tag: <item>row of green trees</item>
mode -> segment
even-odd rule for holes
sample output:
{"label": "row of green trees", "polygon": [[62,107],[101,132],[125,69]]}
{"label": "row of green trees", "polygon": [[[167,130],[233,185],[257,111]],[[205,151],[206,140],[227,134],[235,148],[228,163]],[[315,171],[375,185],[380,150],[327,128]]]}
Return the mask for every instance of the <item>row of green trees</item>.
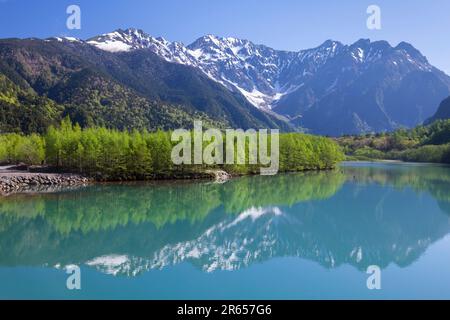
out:
{"label": "row of green trees", "polygon": [[400,129],[391,133],[375,134],[371,134],[356,136],[345,136],[337,139],[343,150],[350,158],[363,159],[392,159],[416,162],[425,162],[450,163],[450,119],[448,120],[439,120],[427,126],[419,126],[410,130]]}
{"label": "row of green trees", "polygon": [[[46,134],[41,136],[36,134],[29,135],[9,134],[0,136],[0,162],[5,163],[47,164],[61,171],[74,172],[88,174],[98,174],[108,179],[114,179],[118,178],[127,180],[152,178],[156,175],[169,177],[180,172],[203,171],[209,168],[222,168],[231,173],[247,174],[259,171],[260,165],[240,164],[210,165],[174,165],[171,158],[172,149],[178,142],[171,141],[171,132],[165,131],[150,132],[146,131],[121,131],[103,128],[90,128],[82,129],[77,125],[73,125],[67,117],[58,128],[50,127]],[[294,133],[280,134],[280,161],[279,165],[281,171],[296,171],[332,168],[343,159],[343,155],[336,143],[327,138]],[[246,152],[246,159],[248,163],[248,146]]]}
{"label": "row of green trees", "polygon": [[0,135],[0,162],[6,164],[12,164],[21,162],[31,164],[41,164],[45,159],[45,138],[34,133],[28,136],[13,133],[13,134]]}
{"label": "row of green trees", "polygon": [[446,163],[450,164],[450,143],[443,145],[425,145],[414,148],[404,150],[400,151],[391,151],[387,153],[387,158],[411,162],[419,162],[442,163]]}

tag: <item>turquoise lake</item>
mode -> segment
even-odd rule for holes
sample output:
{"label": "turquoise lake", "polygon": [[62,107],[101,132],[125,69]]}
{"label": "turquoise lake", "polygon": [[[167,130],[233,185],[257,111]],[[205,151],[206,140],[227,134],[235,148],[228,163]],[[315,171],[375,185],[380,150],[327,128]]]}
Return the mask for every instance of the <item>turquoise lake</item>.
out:
{"label": "turquoise lake", "polygon": [[[0,299],[338,299],[450,299],[450,167],[426,164],[347,162],[334,171],[282,174],[272,177],[254,176],[234,179],[222,184],[207,182],[167,182],[93,185],[84,188],[45,193],[16,195],[0,198]],[[80,266],[81,290],[67,290],[66,266]],[[381,274],[381,290],[368,290],[366,283],[368,277],[367,268],[372,265],[380,266]]]}

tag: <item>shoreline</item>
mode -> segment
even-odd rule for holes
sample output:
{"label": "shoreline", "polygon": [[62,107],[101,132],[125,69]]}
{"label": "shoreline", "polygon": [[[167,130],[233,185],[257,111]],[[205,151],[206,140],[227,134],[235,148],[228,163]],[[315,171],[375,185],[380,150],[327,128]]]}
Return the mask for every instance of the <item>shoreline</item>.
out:
{"label": "shoreline", "polygon": [[192,181],[201,180],[214,181],[218,183],[223,183],[234,177],[232,175],[222,170],[206,170],[202,172],[182,172],[169,175],[163,175],[155,176],[150,179],[133,179],[129,180],[119,179],[101,179],[90,176],[72,173],[68,173],[37,171],[24,170],[24,166],[0,166],[0,196],[6,196],[18,193],[41,193],[50,190],[56,190],[67,187],[81,187],[99,183],[117,183],[139,181]]}
{"label": "shoreline", "polygon": [[[161,174],[145,179],[115,179],[113,178],[109,179],[102,176],[98,177],[80,174],[59,172],[48,167],[29,167],[22,165],[13,165],[9,166],[0,166],[0,197],[16,194],[28,194],[49,193],[69,188],[85,187],[90,185],[108,183],[147,182],[151,181],[154,182],[169,181],[173,182],[188,181],[208,181],[218,183],[224,183],[234,178],[254,175],[257,173],[237,174],[231,174],[221,169],[206,169],[203,171],[195,171],[173,172],[170,174]],[[310,171],[329,171],[337,168],[339,163],[335,167],[311,170],[292,171],[280,172],[278,173],[312,172]]]}
{"label": "shoreline", "polygon": [[338,164],[339,165],[347,163],[378,163],[391,164],[422,165],[426,165],[445,166],[450,166],[450,164],[442,162],[431,162],[411,161],[407,161],[395,159],[347,159]]}
{"label": "shoreline", "polygon": [[85,186],[95,181],[91,178],[81,175],[66,173],[37,173],[24,171],[0,169],[0,196],[16,193],[26,192],[27,190],[38,189],[41,187],[50,188],[55,187],[64,187]]}

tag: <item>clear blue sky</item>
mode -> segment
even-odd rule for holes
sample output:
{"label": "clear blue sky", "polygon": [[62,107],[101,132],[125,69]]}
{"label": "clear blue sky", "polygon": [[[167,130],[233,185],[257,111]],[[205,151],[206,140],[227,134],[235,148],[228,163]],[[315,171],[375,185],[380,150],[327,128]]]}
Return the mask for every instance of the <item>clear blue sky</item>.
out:
{"label": "clear blue sky", "polygon": [[[394,45],[401,41],[410,42],[424,54],[435,65],[450,74],[450,0],[426,0],[347,0],[341,1],[327,0],[160,0],[0,0],[0,38],[13,37],[24,37],[75,36],[83,39],[120,28],[137,27],[154,36],[162,36],[169,40],[181,41],[186,44],[205,34],[214,34],[222,36],[234,36],[270,46],[277,49],[298,50],[317,46],[327,39],[339,40],[344,43],[352,43],[360,38],[381,39],[387,40]],[[81,7],[82,17],[82,29],[75,31],[66,29],[66,7],[71,4],[76,4]],[[366,25],[366,9],[371,3],[381,6],[382,30],[367,30]]]}

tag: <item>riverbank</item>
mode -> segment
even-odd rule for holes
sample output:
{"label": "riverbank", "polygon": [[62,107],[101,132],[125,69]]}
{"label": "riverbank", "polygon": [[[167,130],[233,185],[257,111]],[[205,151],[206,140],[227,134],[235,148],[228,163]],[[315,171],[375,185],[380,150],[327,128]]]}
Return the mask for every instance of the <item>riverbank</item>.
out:
{"label": "riverbank", "polygon": [[[298,133],[279,133],[278,138],[278,150],[272,150],[271,135],[267,136],[266,143],[260,145],[256,139],[257,144],[250,148],[251,139],[244,134],[239,134],[232,142],[234,148],[225,147],[223,140],[221,145],[214,146],[215,142],[205,143],[200,161],[206,165],[197,165],[199,161],[195,159],[195,146],[190,134],[184,142],[176,138],[171,131],[158,131],[154,132],[142,131],[121,131],[105,128],[81,128],[66,119],[58,128],[52,127],[43,135],[32,134],[28,135],[18,134],[0,134],[0,163],[8,164],[23,163],[29,166],[40,167],[44,164],[58,173],[72,173],[86,175],[100,181],[123,181],[173,179],[200,179],[209,178],[206,170],[223,170],[234,176],[259,174],[261,167],[273,168],[276,166],[280,172],[311,170],[320,170],[332,168],[345,157],[336,142],[328,138]],[[258,158],[251,161],[250,149],[257,151]],[[230,164],[229,159],[234,160]]]}
{"label": "riverbank", "polygon": [[[86,176],[77,174],[65,173],[47,172],[52,169],[43,166],[40,171],[35,167],[22,166],[0,166],[0,195],[8,195],[16,193],[24,193],[31,192],[35,193],[56,191],[62,188],[69,187],[74,187],[85,186],[92,183],[109,182],[120,182],[120,180],[109,180],[102,177]],[[148,180],[209,180],[222,183],[232,178],[232,175],[222,170],[206,170],[203,172],[181,172],[177,174],[155,176]]]}
{"label": "riverbank", "polygon": [[346,160],[380,160],[384,159],[397,160],[408,162],[433,163],[450,163],[450,119],[446,121],[439,121],[427,126],[419,126],[415,128],[406,130],[402,129],[390,133],[368,134],[356,136],[344,136],[334,139],[341,147],[346,156]]}
{"label": "riverbank", "polygon": [[23,170],[19,170],[14,166],[0,166],[0,195],[7,195],[13,193],[23,192],[33,188],[37,189],[42,186],[59,186],[57,187],[86,185],[94,181],[94,179],[80,175],[65,173],[55,173],[31,172]]}
{"label": "riverbank", "polygon": [[[149,176],[145,179],[132,179],[108,178],[103,175],[92,176],[68,173],[55,172],[54,168],[46,166],[34,166],[19,165],[15,166],[0,166],[0,197],[23,193],[50,193],[65,190],[74,189],[94,184],[113,183],[129,183],[143,181],[153,182],[164,181],[211,181],[219,184],[224,183],[231,179],[246,176],[258,175],[256,172],[252,173],[229,173],[220,169],[207,169],[203,171],[186,171],[174,172]],[[335,169],[334,167],[317,170],[283,171],[279,173],[311,172],[312,171],[327,171]]]}
{"label": "riverbank", "polygon": [[[0,134],[0,164],[22,164],[15,167],[3,167],[3,172],[0,171],[0,193],[22,192],[21,190],[37,186],[81,185],[92,182],[113,182],[167,180],[212,180],[218,182],[223,182],[235,176],[255,175],[261,173],[261,165],[251,160],[250,148],[240,148],[241,144],[245,145],[248,139],[241,135],[232,141],[234,148],[210,149],[210,156],[219,157],[209,165],[198,165],[190,158],[195,157],[190,142],[179,151],[181,141],[174,141],[170,131],[158,131],[154,132],[142,131],[120,131],[104,128],[88,128],[82,129],[77,125],[73,125],[68,118],[57,128],[51,127],[45,135]],[[280,172],[294,172],[332,169],[345,157],[337,143],[328,138],[298,133],[281,133],[278,137],[278,150],[266,150],[271,156],[264,160],[264,167],[275,168]],[[183,155],[182,162],[173,159],[173,154]],[[256,145],[259,156],[263,155],[262,146]],[[236,159],[231,163],[223,164],[223,159]],[[268,138],[267,145],[273,146]]]}

